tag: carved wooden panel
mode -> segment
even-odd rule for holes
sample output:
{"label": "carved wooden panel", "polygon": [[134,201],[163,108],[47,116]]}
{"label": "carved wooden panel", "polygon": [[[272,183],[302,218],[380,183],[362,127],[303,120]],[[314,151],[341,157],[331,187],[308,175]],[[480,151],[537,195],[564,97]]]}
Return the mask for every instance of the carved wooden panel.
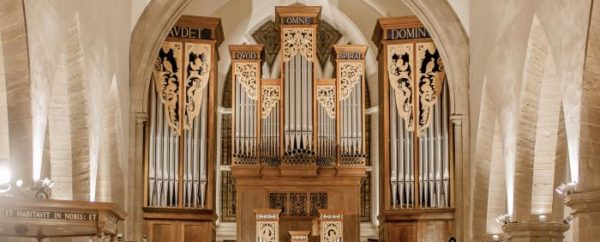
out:
{"label": "carved wooden panel", "polygon": [[290,215],[297,216],[306,216],[307,214],[307,194],[305,193],[290,193]]}
{"label": "carved wooden panel", "polygon": [[287,206],[288,199],[287,198],[287,193],[270,193],[269,196],[269,208],[274,209],[281,209],[283,215],[288,213]]}
{"label": "carved wooden panel", "polygon": [[313,216],[317,216],[319,212],[319,209],[327,209],[328,199],[327,193],[310,193],[310,207],[311,205],[310,211],[310,215]]}
{"label": "carved wooden panel", "polygon": [[256,242],[279,242],[279,210],[269,209],[261,209],[255,210],[256,216]]}
{"label": "carved wooden panel", "polygon": [[[272,67],[280,50],[280,42],[281,42],[279,29],[273,21],[267,21],[252,34],[257,43],[265,45],[265,59],[270,68]],[[332,25],[327,22],[322,20],[319,25],[317,30],[318,34],[317,45],[317,54],[321,67],[324,67],[329,60],[331,53],[332,46],[338,42],[342,35]]]}
{"label": "carved wooden panel", "polygon": [[269,195],[269,208],[274,209],[282,209],[282,215],[299,216],[318,216],[318,209],[326,209],[328,206],[328,194],[325,192],[313,192],[309,193],[303,192],[292,192],[288,193],[284,192],[271,192]]}

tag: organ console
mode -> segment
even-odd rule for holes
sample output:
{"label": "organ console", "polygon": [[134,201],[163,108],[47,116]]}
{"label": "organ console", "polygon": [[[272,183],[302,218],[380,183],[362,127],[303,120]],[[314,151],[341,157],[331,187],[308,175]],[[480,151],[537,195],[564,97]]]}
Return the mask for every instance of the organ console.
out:
{"label": "organ console", "polygon": [[365,58],[367,47],[359,45],[334,45],[331,58],[335,71],[335,78],[320,78],[317,69],[317,28],[320,16],[320,7],[300,6],[276,7],[276,22],[281,34],[280,57],[280,74],[278,79],[262,79],[263,45],[233,45],[229,47],[232,60],[232,122],[233,154],[231,171],[235,180],[238,205],[237,209],[238,241],[250,241],[259,236],[255,227],[259,221],[252,211],[262,208],[280,209],[279,239],[286,241],[288,234],[304,238],[310,236],[289,231],[309,231],[312,227],[312,219],[318,216],[319,209],[334,209],[342,211],[346,221],[338,226],[336,238],[348,241],[359,241],[360,185],[365,173],[365,93],[366,89],[365,74]]}

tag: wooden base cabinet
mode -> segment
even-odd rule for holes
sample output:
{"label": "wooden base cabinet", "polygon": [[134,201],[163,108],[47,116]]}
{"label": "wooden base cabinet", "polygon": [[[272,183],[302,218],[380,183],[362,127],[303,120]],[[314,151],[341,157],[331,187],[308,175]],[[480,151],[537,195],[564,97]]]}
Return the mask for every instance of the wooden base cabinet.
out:
{"label": "wooden base cabinet", "polygon": [[155,211],[147,212],[146,210],[144,215],[145,219],[144,234],[149,242],[212,242],[216,241],[215,234],[216,234],[213,216],[201,211],[181,211],[181,209],[177,211],[161,210],[156,209]]}
{"label": "wooden base cabinet", "polygon": [[380,241],[389,242],[426,242],[437,241],[444,242],[454,235],[454,227],[453,223],[454,217],[454,213],[453,209],[440,209],[438,210],[424,209],[408,211],[387,211],[381,216],[382,224],[380,227]]}

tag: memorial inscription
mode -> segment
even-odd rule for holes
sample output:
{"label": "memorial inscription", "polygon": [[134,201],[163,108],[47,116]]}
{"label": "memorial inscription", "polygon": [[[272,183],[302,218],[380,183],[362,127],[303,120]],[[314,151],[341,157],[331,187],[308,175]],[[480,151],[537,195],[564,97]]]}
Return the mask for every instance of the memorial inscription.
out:
{"label": "memorial inscription", "polygon": [[388,29],[386,35],[388,40],[414,39],[429,38],[431,37],[428,31],[423,27],[416,27],[414,28],[406,28],[392,29]]}
{"label": "memorial inscription", "polygon": [[3,214],[5,218],[33,219],[61,220],[74,221],[97,221],[98,215],[94,213],[79,213],[75,212],[53,211],[36,210],[26,209],[5,209]]}

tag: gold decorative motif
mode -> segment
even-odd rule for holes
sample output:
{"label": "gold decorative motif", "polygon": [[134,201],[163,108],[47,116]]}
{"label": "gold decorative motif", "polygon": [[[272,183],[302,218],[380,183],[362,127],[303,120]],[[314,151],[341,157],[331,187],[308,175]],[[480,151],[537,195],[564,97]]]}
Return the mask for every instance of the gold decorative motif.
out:
{"label": "gold decorative motif", "polygon": [[335,109],[335,86],[327,86],[321,85],[323,86],[317,86],[317,101],[318,99],[320,105],[324,108],[329,118],[334,119],[336,118]]}
{"label": "gold decorative motif", "polygon": [[340,101],[344,100],[349,97],[356,84],[360,82],[362,78],[363,72],[363,67],[362,63],[356,62],[345,62],[340,64],[340,93],[339,99]]}
{"label": "gold decorative motif", "polygon": [[389,45],[387,50],[388,62],[388,72],[390,84],[394,91],[394,95],[396,103],[396,106],[399,116],[405,120],[405,128],[410,131],[412,131],[413,119],[413,70],[414,62],[412,57],[413,51],[413,43],[407,44]]}
{"label": "gold decorative motif", "polygon": [[418,135],[430,125],[431,121],[431,113],[435,104],[436,104],[443,87],[443,81],[445,74],[443,64],[438,52],[433,42],[421,42],[416,44],[417,66],[417,75],[419,83],[418,87],[419,103],[419,108],[417,109],[418,125]]}
{"label": "gold decorative motif", "polygon": [[253,100],[257,100],[257,89],[258,73],[259,63],[235,63],[234,67],[234,71],[237,82],[238,80],[249,98]]}
{"label": "gold decorative motif", "polygon": [[268,117],[271,112],[272,108],[276,106],[280,99],[280,87],[278,86],[263,86],[262,91],[262,117],[263,119]]}
{"label": "gold decorative motif", "polygon": [[160,101],[165,107],[165,116],[169,127],[173,128],[179,135],[181,132],[181,128],[179,122],[179,101],[180,83],[182,79],[182,70],[180,65],[182,62],[182,43],[165,41],[154,64],[154,70],[153,75],[157,93]]}
{"label": "gold decorative motif", "polygon": [[189,43],[185,43],[185,52],[184,65],[186,68],[186,80],[185,85],[186,89],[185,106],[185,118],[184,129],[189,129],[192,127],[194,118],[198,116],[201,109],[204,91],[207,86],[209,78],[211,61],[211,45],[207,44]]}
{"label": "gold decorative motif", "polygon": [[313,63],[313,55],[314,33],[314,28],[284,28],[283,31],[283,61],[286,62],[288,61],[297,54],[301,54],[304,58]]}

